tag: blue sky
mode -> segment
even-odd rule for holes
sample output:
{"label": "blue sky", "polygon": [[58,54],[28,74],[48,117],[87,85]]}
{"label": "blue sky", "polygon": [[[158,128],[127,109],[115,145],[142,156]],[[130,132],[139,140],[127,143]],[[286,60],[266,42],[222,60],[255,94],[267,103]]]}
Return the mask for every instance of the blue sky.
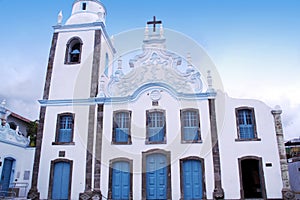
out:
{"label": "blue sky", "polygon": [[[151,20],[154,15],[159,19],[163,21],[164,27],[178,31],[192,38],[203,47],[215,63],[221,76],[226,91],[231,97],[260,99],[272,107],[278,104],[282,106],[285,135],[287,139],[300,136],[300,83],[299,79],[300,69],[300,1],[296,0],[191,0],[184,1],[172,0],[101,0],[107,9],[107,30],[110,36],[131,29],[144,27],[147,21]],[[6,99],[8,107],[12,110],[30,119],[37,119],[39,110],[37,100],[41,98],[42,94],[49,51],[53,31],[52,26],[56,24],[58,11],[63,10],[64,21],[70,16],[73,0],[44,0],[40,1],[0,0],[1,11],[0,16],[1,27],[0,68],[1,79],[0,92],[0,99]]]}

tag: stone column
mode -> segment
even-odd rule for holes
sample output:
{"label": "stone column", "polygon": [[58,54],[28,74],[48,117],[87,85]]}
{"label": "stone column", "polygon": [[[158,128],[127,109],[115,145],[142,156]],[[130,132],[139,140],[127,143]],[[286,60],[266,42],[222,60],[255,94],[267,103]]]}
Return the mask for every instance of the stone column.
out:
{"label": "stone column", "polygon": [[285,200],[290,200],[295,199],[295,195],[294,194],[291,190],[290,188],[289,177],[287,161],[285,148],[284,141],[283,131],[281,119],[281,115],[282,111],[280,107],[278,106],[276,106],[274,110],[271,111],[272,114],[274,118],[275,129],[277,141],[278,148],[280,160],[281,172],[282,181],[283,185],[282,192],[282,198]]}
{"label": "stone column", "polygon": [[213,156],[214,174],[214,179],[215,187],[213,193],[213,198],[216,199],[223,199],[224,197],[224,191],[222,187],[221,178],[221,173],[220,158],[218,142],[217,123],[216,119],[215,102],[215,98],[214,100],[213,98],[208,100],[209,106],[210,123],[211,131],[212,152]]}
{"label": "stone column", "polygon": [[[39,166],[41,154],[42,143],[44,128],[44,122],[46,111],[46,107],[41,107],[40,110],[39,122],[37,135],[36,142],[36,146],[34,162],[33,168],[32,179],[31,187],[27,195],[29,199],[36,200],[40,198],[40,194],[38,191],[37,184],[38,186],[38,180]],[[48,100],[49,98],[50,87],[52,74],[54,59],[56,50],[58,35],[58,33],[54,33],[53,36],[48,63],[46,77],[46,79],[44,87],[43,100]]]}
{"label": "stone column", "polygon": [[[93,176],[92,172],[93,170],[93,157],[94,137],[95,129],[94,129],[96,114],[96,106],[94,105],[90,105],[89,107],[89,111],[88,134],[87,148],[86,157],[86,169],[85,176],[86,174],[85,186],[85,190],[84,192],[79,194],[79,199],[87,200],[90,199],[96,199],[101,196],[101,192],[97,189],[93,191],[93,186],[92,182]],[[93,61],[92,68],[91,79],[90,98],[93,98],[97,96],[99,76],[100,57],[101,53],[101,30],[95,30],[95,37],[94,46]],[[96,168],[97,172],[98,174],[98,170]],[[98,185],[95,186],[98,187]]]}

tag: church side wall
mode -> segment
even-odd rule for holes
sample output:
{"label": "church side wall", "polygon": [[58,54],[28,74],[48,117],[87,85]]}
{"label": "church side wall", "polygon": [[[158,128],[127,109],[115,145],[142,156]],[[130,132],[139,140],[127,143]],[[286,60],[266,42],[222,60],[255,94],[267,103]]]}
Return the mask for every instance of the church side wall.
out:
{"label": "church side wall", "polygon": [[[280,170],[280,162],[277,147],[276,136],[273,119],[270,108],[262,102],[255,100],[234,99],[226,96],[225,98],[221,97],[221,101],[216,102],[219,104],[225,105],[225,110],[219,110],[217,114],[219,118],[218,125],[221,164],[222,176],[222,183],[224,190],[226,199],[239,199],[241,195],[240,191],[241,187],[240,178],[241,176],[238,159],[247,156],[252,156],[262,158],[262,167],[264,178],[266,194],[267,198],[281,198],[281,194],[282,184]],[[239,107],[243,107],[245,106],[254,108],[258,141],[237,141],[238,138],[235,109]],[[271,166],[266,166],[267,163]],[[220,119],[224,116],[223,120]]]}

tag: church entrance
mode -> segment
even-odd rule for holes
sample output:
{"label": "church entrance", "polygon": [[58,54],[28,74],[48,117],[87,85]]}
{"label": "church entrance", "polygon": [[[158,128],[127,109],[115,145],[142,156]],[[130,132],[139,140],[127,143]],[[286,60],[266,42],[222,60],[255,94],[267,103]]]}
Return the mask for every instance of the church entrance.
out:
{"label": "church entrance", "polygon": [[131,184],[130,177],[130,166],[129,162],[123,161],[119,161],[121,162],[116,162],[113,164],[112,175],[112,199],[130,199],[130,188]]}
{"label": "church entrance", "polygon": [[186,159],[181,162],[181,173],[182,179],[181,181],[184,199],[187,200],[199,200],[203,198],[203,173],[202,164],[200,160],[192,159]]}
{"label": "church entrance", "polygon": [[8,192],[10,184],[13,180],[14,174],[14,168],[13,170],[15,160],[12,158],[5,158],[4,161],[1,177],[0,186],[0,191],[7,192]]}
{"label": "church entrance", "polygon": [[149,199],[167,199],[167,186],[168,188],[167,181],[167,165],[168,165],[166,156],[162,154],[152,154],[147,156],[146,161],[146,198]]}
{"label": "church entrance", "polygon": [[59,200],[69,199],[70,185],[71,165],[69,162],[56,162],[54,165],[53,173],[52,192],[51,191],[52,198],[50,199],[61,199]]}
{"label": "church entrance", "polygon": [[248,199],[255,198],[265,198],[265,192],[264,177],[262,167],[262,163],[261,158],[251,157],[239,159],[240,170],[241,182],[241,192],[242,198]]}

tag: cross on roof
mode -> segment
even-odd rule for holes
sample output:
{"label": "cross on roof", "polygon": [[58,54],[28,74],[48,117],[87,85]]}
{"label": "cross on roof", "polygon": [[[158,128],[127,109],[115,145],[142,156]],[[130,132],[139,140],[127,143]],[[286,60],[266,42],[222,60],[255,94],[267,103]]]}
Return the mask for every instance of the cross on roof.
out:
{"label": "cross on roof", "polygon": [[162,21],[156,21],[156,17],[154,15],[153,17],[153,21],[148,21],[147,24],[150,25],[148,24],[153,24],[153,32],[157,31],[156,30],[156,24],[162,24]]}

